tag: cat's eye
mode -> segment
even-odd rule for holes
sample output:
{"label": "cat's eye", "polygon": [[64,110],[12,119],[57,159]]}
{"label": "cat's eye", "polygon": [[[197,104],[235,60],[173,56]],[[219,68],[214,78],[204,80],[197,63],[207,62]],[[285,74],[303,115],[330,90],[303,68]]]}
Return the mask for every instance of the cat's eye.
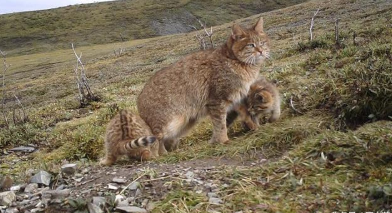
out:
{"label": "cat's eye", "polygon": [[249,44],[246,45],[249,47],[255,47],[257,46],[253,43]]}
{"label": "cat's eye", "polygon": [[259,43],[261,47],[262,46],[263,46],[267,43],[265,42],[261,42]]}

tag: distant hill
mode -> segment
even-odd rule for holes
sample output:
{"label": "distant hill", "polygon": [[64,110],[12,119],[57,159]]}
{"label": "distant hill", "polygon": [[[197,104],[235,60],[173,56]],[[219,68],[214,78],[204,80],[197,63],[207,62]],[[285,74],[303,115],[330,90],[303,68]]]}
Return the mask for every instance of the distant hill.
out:
{"label": "distant hill", "polygon": [[201,0],[197,1],[187,0],[125,0],[121,1],[105,2],[90,4],[85,4],[40,11],[0,15],[0,49],[5,50],[11,55],[21,55],[65,48],[69,48],[71,42],[77,43],[78,46],[107,43],[154,37],[155,36],[187,32],[194,30],[190,25],[197,25],[197,18],[203,20],[209,26],[218,25],[255,14],[285,7],[306,1],[307,0],[247,0],[243,1],[231,0]]}

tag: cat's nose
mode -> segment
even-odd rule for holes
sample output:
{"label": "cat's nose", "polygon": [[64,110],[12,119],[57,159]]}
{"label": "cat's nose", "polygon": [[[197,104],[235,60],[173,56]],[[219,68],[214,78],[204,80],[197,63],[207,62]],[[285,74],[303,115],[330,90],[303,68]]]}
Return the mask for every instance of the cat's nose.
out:
{"label": "cat's nose", "polygon": [[255,49],[261,54],[263,53],[263,50],[260,48]]}

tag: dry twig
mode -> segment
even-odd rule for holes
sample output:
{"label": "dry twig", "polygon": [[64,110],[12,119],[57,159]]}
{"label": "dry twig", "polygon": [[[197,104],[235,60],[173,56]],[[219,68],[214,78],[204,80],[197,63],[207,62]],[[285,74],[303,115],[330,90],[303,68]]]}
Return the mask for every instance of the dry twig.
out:
{"label": "dry twig", "polygon": [[77,54],[74,47],[73,42],[71,45],[75,56],[77,60],[76,62],[77,62],[74,70],[75,76],[76,81],[79,93],[79,100],[82,107],[86,105],[91,101],[95,101],[98,99],[97,98],[92,91],[89,84],[87,77],[85,73],[85,69],[84,65],[81,60],[82,54],[78,55]]}
{"label": "dry twig", "polygon": [[310,29],[309,28],[310,32],[310,41],[314,40],[313,39],[313,34],[314,20],[316,16],[320,10],[320,9],[319,7],[315,13],[314,11],[314,14],[311,20]]}

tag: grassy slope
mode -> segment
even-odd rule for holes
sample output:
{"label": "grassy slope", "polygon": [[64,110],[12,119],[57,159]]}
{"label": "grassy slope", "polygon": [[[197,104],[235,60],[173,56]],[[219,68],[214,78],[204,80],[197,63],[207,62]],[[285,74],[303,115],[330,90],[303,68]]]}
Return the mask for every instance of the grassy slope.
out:
{"label": "grassy slope", "polygon": [[[291,212],[338,211],[354,210],[359,211],[370,210],[374,211],[390,207],[392,173],[390,167],[392,148],[390,109],[392,85],[391,68],[391,30],[392,4],[386,0],[377,2],[340,0],[323,2],[313,1],[281,10],[265,13],[266,28],[273,41],[274,56],[261,71],[267,77],[278,80],[283,98],[283,116],[280,122],[265,125],[254,133],[242,134],[238,125],[230,130],[230,137],[234,139],[230,145],[211,147],[206,143],[211,134],[211,126],[207,121],[200,124],[192,134],[184,139],[179,150],[159,159],[164,162],[177,162],[189,159],[216,156],[243,156],[251,158],[255,152],[276,160],[268,163],[259,169],[246,169],[239,171],[222,171],[221,177],[228,177],[229,186],[221,191],[226,204],[215,209],[224,212],[245,211]],[[101,58],[88,64],[88,75],[92,79],[93,89],[100,92],[103,100],[90,106],[91,115],[75,108],[74,96],[70,94],[56,100],[46,100],[53,103],[31,111],[31,123],[16,128],[13,134],[3,130],[2,144],[26,142],[42,144],[41,152],[28,156],[30,160],[11,164],[2,164],[2,173],[19,174],[19,170],[32,165],[37,167],[52,166],[63,159],[78,160],[82,158],[95,159],[102,154],[102,137],[105,124],[114,112],[112,104],[116,103],[121,107],[135,109],[135,99],[147,78],[157,70],[196,50],[198,46],[196,41],[192,42],[194,33],[159,38],[129,48],[125,56]],[[187,208],[195,212],[199,209],[208,209],[207,203],[195,206],[200,197],[191,193],[179,196],[184,189],[179,187],[166,197],[173,205],[163,202],[155,210],[185,212]],[[320,5],[321,9],[315,25],[315,41],[307,43],[309,18]],[[335,47],[333,39],[334,20],[337,16],[341,19],[341,47]],[[214,27],[217,42],[222,43],[229,34],[229,24]],[[248,26],[256,20],[256,16],[238,21]],[[64,68],[55,73],[54,77],[67,76],[68,70]],[[53,77],[43,75],[41,81],[45,87],[53,83],[46,79]],[[295,113],[289,105],[291,98],[296,109],[305,115]],[[72,85],[72,76],[69,80],[62,78],[61,83]],[[352,34],[355,30],[357,46],[353,45]],[[15,156],[11,155],[2,162],[11,162]]]}
{"label": "grassy slope", "polygon": [[186,32],[193,30],[188,26],[197,24],[195,17],[202,19],[210,26],[221,24],[240,18],[302,2],[305,0],[288,1],[284,0],[249,0],[243,1],[227,0],[201,1],[179,0],[162,1],[150,0],[129,0],[127,1],[119,1],[85,4],[35,12],[27,12],[0,16],[0,48],[7,51],[12,55],[20,55],[66,48],[73,42],[80,46],[96,44],[102,44],[139,39],[149,38],[159,35]]}

